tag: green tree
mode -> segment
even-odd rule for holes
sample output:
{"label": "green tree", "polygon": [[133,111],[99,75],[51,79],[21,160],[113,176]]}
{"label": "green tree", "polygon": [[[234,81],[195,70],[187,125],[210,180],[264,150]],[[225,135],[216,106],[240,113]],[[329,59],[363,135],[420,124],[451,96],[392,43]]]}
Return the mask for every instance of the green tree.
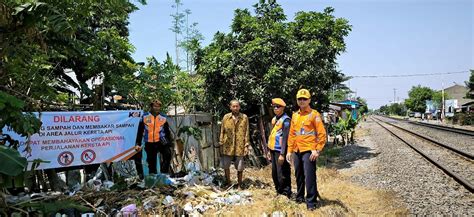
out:
{"label": "green tree", "polygon": [[359,108],[358,111],[360,114],[364,114],[368,112],[368,109],[367,102],[364,98],[358,97],[355,99],[362,104]]}
{"label": "green tree", "polygon": [[378,110],[379,111],[375,111],[380,113],[383,114],[388,115],[389,113],[389,109],[387,105],[385,105],[381,106]]}
{"label": "green tree", "polygon": [[329,101],[332,102],[337,102],[346,100],[351,93],[353,93],[349,88],[344,85],[336,85],[331,89],[329,95]]}
{"label": "green tree", "polygon": [[[441,108],[443,97],[442,91],[433,91],[432,99],[434,103],[435,106],[439,108]],[[446,93],[444,93],[444,100],[447,100],[452,98]]]}
{"label": "green tree", "polygon": [[409,92],[408,93],[409,98],[405,100],[405,104],[409,110],[416,112],[425,112],[426,106],[426,100],[431,100],[433,96],[434,91],[428,87],[423,87],[420,85],[416,86],[413,86]]}
{"label": "green tree", "polygon": [[107,90],[115,89],[119,83],[123,83],[122,78],[133,73],[135,67],[131,55],[133,48],[128,41],[128,14],[137,9],[134,4],[126,0],[97,2],[93,1],[54,0],[36,1],[5,0],[0,2],[0,129],[7,125],[20,134],[27,137],[39,131],[41,122],[29,112],[47,110],[51,106],[63,103],[67,100],[67,96],[74,94],[73,90],[78,90],[80,99],[92,98],[93,92],[85,82],[101,77],[104,83],[103,88]]}
{"label": "green tree", "polygon": [[135,104],[141,105],[141,107],[146,109],[147,105],[153,100],[158,99],[162,102],[164,111],[171,105],[183,106],[186,112],[190,112],[195,111],[195,107],[199,103],[199,99],[203,94],[202,84],[204,79],[197,75],[192,75],[185,71],[181,71],[177,65],[173,61],[168,53],[166,59],[161,63],[159,62],[153,57],[148,58],[147,62],[144,66],[137,69],[138,70],[137,75],[131,75],[126,78],[127,79],[126,83],[131,85],[125,88],[129,90],[128,95]]}
{"label": "green tree", "polygon": [[469,79],[470,80],[465,82],[467,87],[468,87],[469,91],[470,92],[468,92],[466,97],[472,99],[474,99],[474,70],[470,69],[472,70],[470,70],[471,74],[469,78]]}
{"label": "green tree", "polygon": [[214,35],[213,41],[206,47],[198,51],[196,60],[197,68],[197,73],[203,75],[205,80],[204,85],[206,92],[204,101],[208,103],[206,108],[220,114],[226,111],[228,102],[232,99],[241,99],[242,107],[251,115],[259,111],[261,105],[270,105],[270,98],[279,97],[284,98],[290,106],[295,105],[295,93],[300,88],[306,88],[310,90],[313,96],[313,102],[317,102],[316,107],[320,109],[328,104],[328,96],[332,87],[343,82],[346,78],[337,69],[336,57],[345,51],[344,37],[349,34],[351,27],[346,19],[334,17],[332,8],[327,8],[322,12],[298,12],[293,21],[288,22],[282,8],[273,1],[266,3],[262,1],[254,6],[254,15],[247,9],[237,9],[231,25],[231,31],[226,34],[218,32]]}
{"label": "green tree", "polygon": [[388,113],[392,115],[405,116],[407,110],[404,104],[402,103],[393,103],[389,106],[388,107]]}

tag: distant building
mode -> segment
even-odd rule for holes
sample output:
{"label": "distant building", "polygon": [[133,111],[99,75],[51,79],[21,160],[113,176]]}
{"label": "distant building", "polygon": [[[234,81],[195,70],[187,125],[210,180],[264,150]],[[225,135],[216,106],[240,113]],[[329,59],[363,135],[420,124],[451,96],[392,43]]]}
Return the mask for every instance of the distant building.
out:
{"label": "distant building", "polygon": [[353,100],[346,100],[335,103],[330,103],[329,108],[339,115],[339,117],[346,118],[345,110],[349,111],[351,114],[352,118],[356,120],[358,118],[358,114],[357,109],[363,105],[363,104],[357,101]]}
{"label": "distant building", "polygon": [[472,102],[474,102],[474,100],[466,98],[466,96],[469,91],[469,89],[462,85],[456,84],[452,86],[444,89],[444,91],[448,96],[451,100],[445,100],[445,113],[449,114],[450,113],[465,111],[468,106],[472,106]]}

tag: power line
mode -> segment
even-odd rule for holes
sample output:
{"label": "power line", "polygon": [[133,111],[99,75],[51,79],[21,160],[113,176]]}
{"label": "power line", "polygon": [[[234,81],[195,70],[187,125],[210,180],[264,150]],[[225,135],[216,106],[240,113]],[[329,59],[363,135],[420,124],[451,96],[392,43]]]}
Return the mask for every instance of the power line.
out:
{"label": "power line", "polygon": [[426,76],[433,76],[440,75],[453,74],[457,74],[468,73],[471,71],[459,71],[457,72],[453,72],[435,73],[429,73],[411,74],[393,75],[361,75],[349,76],[352,78],[378,78],[395,77],[407,77]]}

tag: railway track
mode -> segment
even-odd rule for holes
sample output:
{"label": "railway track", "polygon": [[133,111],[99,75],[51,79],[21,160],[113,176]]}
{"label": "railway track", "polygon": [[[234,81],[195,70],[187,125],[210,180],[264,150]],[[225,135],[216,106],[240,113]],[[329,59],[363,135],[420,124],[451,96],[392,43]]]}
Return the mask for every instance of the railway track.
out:
{"label": "railway track", "polygon": [[474,180],[473,174],[474,163],[473,158],[473,154],[457,149],[452,146],[438,142],[417,133],[380,119],[379,118],[371,117],[375,122],[418,153],[431,163],[440,169],[472,193],[474,190],[474,185],[472,184]]}
{"label": "railway track", "polygon": [[412,121],[388,116],[384,116],[384,117],[400,121],[402,121],[415,125],[427,127],[440,130],[456,133],[464,135],[473,136],[474,136],[474,131],[470,130],[452,127],[439,125],[426,123],[416,121]]}

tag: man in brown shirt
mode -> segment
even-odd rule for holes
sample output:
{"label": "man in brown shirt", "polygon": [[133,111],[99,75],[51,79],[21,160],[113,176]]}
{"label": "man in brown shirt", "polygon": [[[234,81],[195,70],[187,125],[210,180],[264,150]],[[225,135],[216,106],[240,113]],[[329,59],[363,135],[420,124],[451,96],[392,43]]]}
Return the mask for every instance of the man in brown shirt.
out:
{"label": "man in brown shirt", "polygon": [[244,114],[240,112],[240,104],[238,100],[232,100],[229,105],[230,107],[231,113],[224,115],[221,125],[220,139],[219,143],[221,148],[221,159],[220,163],[225,172],[226,184],[230,184],[230,167],[231,161],[234,161],[234,165],[238,172],[237,174],[238,180],[238,187],[241,188],[242,179],[244,167],[244,157],[248,154],[249,150],[250,141],[249,136],[249,122],[248,117]]}

